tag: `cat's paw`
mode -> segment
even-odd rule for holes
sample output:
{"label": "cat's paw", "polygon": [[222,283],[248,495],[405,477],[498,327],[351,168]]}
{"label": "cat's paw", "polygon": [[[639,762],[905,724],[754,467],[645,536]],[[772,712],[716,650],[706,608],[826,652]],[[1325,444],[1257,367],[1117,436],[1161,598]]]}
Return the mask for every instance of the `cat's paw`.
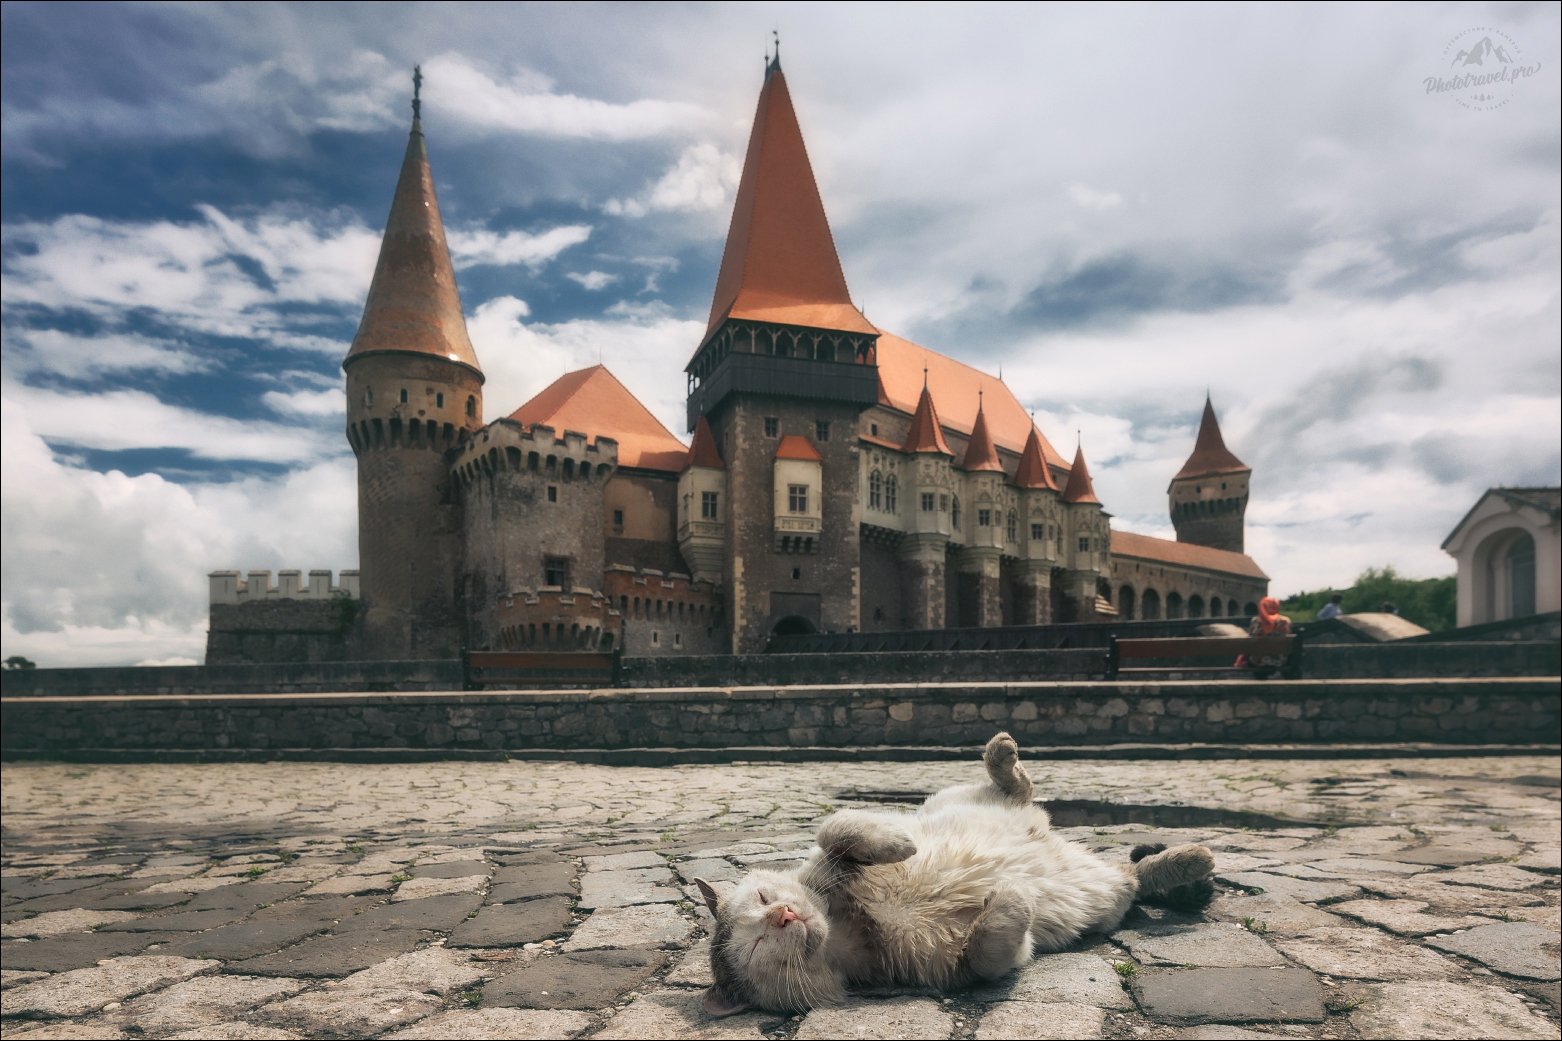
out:
{"label": "cat's paw", "polygon": [[1006,732],[998,732],[986,745],[984,751],[984,762],[990,774],[996,778],[1001,775],[1009,776],[1018,760],[1018,747],[1014,739]]}
{"label": "cat's paw", "polygon": [[817,836],[820,848],[828,855],[837,859],[865,865],[900,863],[916,854],[917,847],[909,833],[895,820],[862,811],[846,810],[832,815],[821,824]]}

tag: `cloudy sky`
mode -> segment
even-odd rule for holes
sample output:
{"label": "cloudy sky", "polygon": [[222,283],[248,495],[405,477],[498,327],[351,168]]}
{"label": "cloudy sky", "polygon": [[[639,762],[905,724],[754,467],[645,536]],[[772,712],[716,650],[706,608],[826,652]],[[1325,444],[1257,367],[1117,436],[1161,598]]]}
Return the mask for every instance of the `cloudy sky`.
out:
{"label": "cloudy sky", "polygon": [[1255,469],[1247,544],[1280,593],[1347,583],[1365,566],[1390,564],[1416,577],[1452,573],[1438,545],[1484,487],[1559,482],[1559,9],[1555,4],[1143,7],[845,5],[3,5],[3,93],[3,650],[49,665],[201,660],[210,569],[356,567],[355,491],[338,367],[362,307],[407,130],[410,67],[423,64],[425,130],[473,341],[487,374],[487,419],[505,415],[561,372],[603,360],[679,434],[684,365],[702,331],[771,28],[780,28],[784,64],[853,294],[876,324],[1002,375],[1065,452],[1080,431],[1100,495],[1121,527],[1168,536],[1165,484],[1189,451],[1206,390],[1213,395],[1230,446]]}

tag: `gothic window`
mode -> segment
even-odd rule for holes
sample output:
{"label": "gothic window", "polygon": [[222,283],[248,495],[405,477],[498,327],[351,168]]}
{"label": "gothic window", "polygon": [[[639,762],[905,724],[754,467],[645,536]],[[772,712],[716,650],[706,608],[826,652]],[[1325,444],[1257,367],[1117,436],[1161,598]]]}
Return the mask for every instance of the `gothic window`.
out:
{"label": "gothic window", "polygon": [[816,423],[816,440],[820,442],[825,442],[829,440],[830,432],[830,424],[826,421],[818,420]]}
{"label": "gothic window", "polygon": [[869,484],[869,507],[873,509],[880,509],[882,505],[883,479],[879,470],[875,469],[870,473]]}
{"label": "gothic window", "polygon": [[777,417],[764,417],[764,435],[768,438],[774,438],[779,436],[779,421]]}
{"label": "gothic window", "polygon": [[476,403],[475,396],[468,396],[466,403],[466,415],[469,417],[476,417]]}
{"label": "gothic window", "polygon": [[961,521],[961,514],[960,501],[957,495],[952,497],[951,522],[954,527],[958,528]]}
{"label": "gothic window", "polygon": [[703,520],[715,521],[718,517],[718,506],[719,498],[717,492],[709,491],[703,491],[701,502],[701,516]]}
{"label": "gothic window", "polygon": [[897,477],[891,473],[886,479],[885,488],[884,509],[888,512],[893,513],[897,511]]}
{"label": "gothic window", "polygon": [[948,512],[949,508],[949,498],[947,494],[941,493],[939,496],[939,508],[940,512]]}
{"label": "gothic window", "polygon": [[992,526],[992,510],[985,508],[978,508],[978,526],[983,527],[987,527]]}
{"label": "gothic window", "polygon": [[1017,541],[1017,519],[1016,514],[1012,509],[1007,513],[1006,526],[1006,537],[1007,541],[1012,542]]}
{"label": "gothic window", "polygon": [[1040,523],[1033,523],[1030,527],[1030,540],[1039,542],[1045,540],[1045,525]]}
{"label": "gothic window", "polygon": [[921,494],[921,510],[924,512],[933,512],[935,505],[935,498],[934,493],[926,492]]}
{"label": "gothic window", "polygon": [[549,556],[544,558],[544,585],[565,588],[570,588],[570,558]]}
{"label": "gothic window", "polygon": [[789,512],[799,514],[806,514],[808,509],[808,485],[792,484],[788,486]]}
{"label": "gothic window", "polygon": [[1090,540],[1088,536],[1080,536],[1078,542],[1078,550],[1081,552],[1089,552],[1090,548]]}

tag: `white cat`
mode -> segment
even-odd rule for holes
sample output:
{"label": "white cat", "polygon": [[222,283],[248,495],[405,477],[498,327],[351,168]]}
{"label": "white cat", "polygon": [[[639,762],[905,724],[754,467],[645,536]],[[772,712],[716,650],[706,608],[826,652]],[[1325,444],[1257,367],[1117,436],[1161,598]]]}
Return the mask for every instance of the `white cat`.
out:
{"label": "white cat", "polygon": [[715,983],[704,995],[704,1009],[718,1018],[755,1007],[790,1012],[840,1002],[847,987],[917,986],[942,990],[1001,976],[1043,953],[1063,949],[1087,932],[1115,929],[1136,899],[1189,907],[1204,907],[1212,893],[1213,856],[1204,846],[1138,847],[1132,864],[1115,865],[1052,832],[1048,814],[1033,802],[1033,788],[1011,736],[1000,732],[985,747],[984,761],[991,783],[952,787],[934,794],[913,815],[844,810],[824,819],[817,833],[818,848],[796,872],[754,871],[723,899],[703,880],[696,881],[716,921],[710,956]]}

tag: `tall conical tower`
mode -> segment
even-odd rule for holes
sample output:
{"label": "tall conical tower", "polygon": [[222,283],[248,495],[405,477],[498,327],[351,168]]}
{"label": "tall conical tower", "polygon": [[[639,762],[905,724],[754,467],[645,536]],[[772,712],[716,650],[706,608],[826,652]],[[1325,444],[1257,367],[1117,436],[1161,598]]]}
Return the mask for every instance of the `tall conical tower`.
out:
{"label": "tall conical tower", "polygon": [[878,333],[851,300],[778,58],[767,64],[705,337],[689,364],[688,426],[692,431],[702,417],[708,422],[720,455],[726,462],[729,500],[750,508],[725,511],[724,575],[734,652],[758,651],[773,632],[846,631],[857,626],[860,559],[857,525],[858,416],[879,399],[874,351]]}
{"label": "tall conical tower", "polygon": [[1170,513],[1178,541],[1241,553],[1244,549],[1245,508],[1248,502],[1251,469],[1226,448],[1211,401],[1207,396],[1194,450],[1168,487]]}
{"label": "tall conical tower", "polygon": [[348,437],[357,458],[364,654],[374,659],[451,657],[458,653],[462,642],[457,590],[461,551],[458,507],[453,503],[448,455],[482,424],[482,372],[468,336],[426,152],[420,117],[420,73],[415,71],[412,126],[363,316],[343,366],[346,376]]}

